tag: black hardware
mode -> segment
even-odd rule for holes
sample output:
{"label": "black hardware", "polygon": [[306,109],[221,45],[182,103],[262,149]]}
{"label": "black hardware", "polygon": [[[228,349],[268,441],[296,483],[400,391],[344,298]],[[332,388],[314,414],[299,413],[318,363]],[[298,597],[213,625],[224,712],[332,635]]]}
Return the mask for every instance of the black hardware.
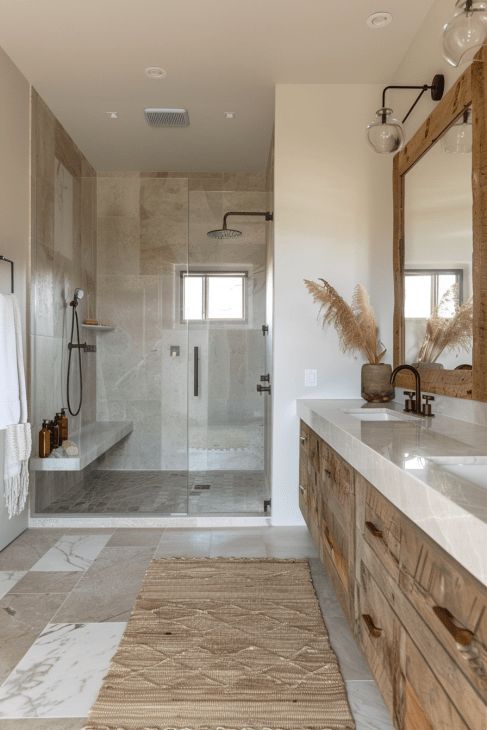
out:
{"label": "black hardware", "polygon": [[194,349],[194,373],[193,393],[195,397],[199,397],[199,347],[195,346]]}
{"label": "black hardware", "polygon": [[[445,85],[445,79],[443,74],[438,74],[434,76],[431,85],[390,85],[384,88],[382,94],[382,109],[386,109],[386,93],[390,90],[420,90],[420,92],[404,118],[401,122],[404,124],[422,97],[428,90],[431,91],[431,97],[433,101],[438,101],[442,99]],[[387,116],[385,112],[382,113],[382,122],[385,124],[387,120]]]}
{"label": "black hardware", "polygon": [[271,507],[271,500],[270,498],[268,499],[264,499],[264,512],[266,512],[270,511]]}
{"label": "black hardware", "polygon": [[[414,374],[416,387],[415,392],[415,401],[416,402],[412,401],[412,405],[411,412],[415,413],[418,415],[422,415],[421,408],[421,378],[420,374],[417,369],[413,366],[408,364],[404,364],[396,367],[393,371],[390,380],[391,385],[395,385],[394,384],[397,374],[403,370],[408,370]],[[406,407],[404,410],[406,411]]]}
{"label": "black hardware", "polygon": [[266,221],[273,221],[273,213],[268,211],[263,212],[241,211],[230,211],[224,214],[223,221],[223,229],[227,229],[227,218],[230,216],[249,216],[264,217]]}
{"label": "black hardware", "polygon": [[256,387],[257,391],[259,394],[266,393],[271,393],[271,387],[270,385],[266,386],[263,386],[259,384]]}
{"label": "black hardware", "polygon": [[407,412],[415,412],[416,408],[415,403],[415,392],[413,391],[404,391],[403,393],[406,397],[404,411]]}
{"label": "black hardware", "polygon": [[14,291],[14,262],[8,258],[2,255],[0,255],[0,260],[10,264],[11,270],[11,292],[13,295]]}
{"label": "black hardware", "polygon": [[270,382],[270,374],[268,373],[264,375],[261,375],[260,377],[260,381],[263,382]]}
{"label": "black hardware", "polygon": [[265,336],[269,331],[269,325],[265,324],[263,324],[261,330],[262,328],[262,334]]}
{"label": "black hardware", "polygon": [[85,343],[76,344],[72,343],[68,343],[68,350],[71,351],[71,350],[76,349],[82,350],[86,353],[90,353],[96,352],[96,345],[90,345],[85,342]]}
{"label": "black hardware", "polygon": [[432,410],[431,401],[435,400],[434,396],[428,395],[423,395],[424,404],[423,405],[422,412],[423,416],[428,417],[434,417],[434,413],[433,415]]}

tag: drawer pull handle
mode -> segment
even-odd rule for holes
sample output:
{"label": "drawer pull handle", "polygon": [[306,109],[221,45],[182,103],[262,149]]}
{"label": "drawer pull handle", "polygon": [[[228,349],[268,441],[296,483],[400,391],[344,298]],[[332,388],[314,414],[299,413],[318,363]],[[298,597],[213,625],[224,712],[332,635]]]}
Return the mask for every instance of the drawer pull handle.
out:
{"label": "drawer pull handle", "polygon": [[457,625],[455,618],[447,608],[438,606],[434,606],[433,611],[453,638],[458,645],[465,646],[469,646],[472,642],[474,635],[470,630]]}
{"label": "drawer pull handle", "polygon": [[362,614],[362,617],[370,635],[374,638],[379,638],[382,633],[382,629],[375,626],[372,617],[368,614]]}
{"label": "drawer pull handle", "polygon": [[304,487],[301,485],[299,485],[299,490],[302,495],[304,495],[306,491]]}
{"label": "drawer pull handle", "polygon": [[300,436],[300,440],[301,444],[305,444],[307,439],[306,438],[305,436]]}
{"label": "drawer pull handle", "polygon": [[325,468],[324,471],[326,476],[331,479],[332,477],[332,472],[328,469]]}
{"label": "drawer pull handle", "polygon": [[375,524],[369,521],[366,521],[365,524],[367,528],[372,535],[377,538],[383,539],[383,531],[378,528]]}

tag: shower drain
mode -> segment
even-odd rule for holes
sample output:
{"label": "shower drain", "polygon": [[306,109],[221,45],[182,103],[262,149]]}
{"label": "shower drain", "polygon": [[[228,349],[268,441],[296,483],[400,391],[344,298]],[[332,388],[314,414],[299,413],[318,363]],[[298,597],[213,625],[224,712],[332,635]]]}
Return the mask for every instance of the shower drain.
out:
{"label": "shower drain", "polygon": [[210,485],[208,484],[197,484],[193,486],[193,491],[199,491],[208,490],[210,489]]}

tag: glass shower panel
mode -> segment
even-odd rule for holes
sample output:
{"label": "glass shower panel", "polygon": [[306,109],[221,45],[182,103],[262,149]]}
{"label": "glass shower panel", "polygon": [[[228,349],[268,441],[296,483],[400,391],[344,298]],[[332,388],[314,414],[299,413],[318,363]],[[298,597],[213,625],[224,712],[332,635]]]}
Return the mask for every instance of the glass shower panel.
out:
{"label": "glass shower panel", "polygon": [[190,357],[188,375],[188,456],[189,514],[263,514],[266,495],[264,473],[264,423],[266,394],[259,395],[256,387],[266,373],[265,342],[261,326],[265,323],[265,283],[266,249],[265,223],[260,219],[232,218],[232,226],[242,231],[241,238],[220,240],[206,236],[208,231],[220,228],[224,213],[229,210],[266,210],[266,193],[257,191],[213,191],[189,190],[189,249],[188,276],[199,282],[197,316],[188,317],[188,348]]}

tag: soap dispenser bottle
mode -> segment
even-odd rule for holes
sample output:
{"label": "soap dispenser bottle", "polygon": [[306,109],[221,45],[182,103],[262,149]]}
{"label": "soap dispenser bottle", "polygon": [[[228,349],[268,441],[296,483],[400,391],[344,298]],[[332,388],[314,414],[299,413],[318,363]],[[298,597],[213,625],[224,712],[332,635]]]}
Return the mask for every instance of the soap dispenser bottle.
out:
{"label": "soap dispenser bottle", "polygon": [[48,457],[51,452],[51,431],[49,427],[49,420],[43,420],[42,424],[42,428],[39,434],[39,457],[42,458]]}
{"label": "soap dispenser bottle", "polygon": [[69,437],[68,418],[66,414],[66,409],[62,407],[60,413],[56,414],[56,418],[58,422],[60,431],[60,445],[63,441],[68,440]]}

